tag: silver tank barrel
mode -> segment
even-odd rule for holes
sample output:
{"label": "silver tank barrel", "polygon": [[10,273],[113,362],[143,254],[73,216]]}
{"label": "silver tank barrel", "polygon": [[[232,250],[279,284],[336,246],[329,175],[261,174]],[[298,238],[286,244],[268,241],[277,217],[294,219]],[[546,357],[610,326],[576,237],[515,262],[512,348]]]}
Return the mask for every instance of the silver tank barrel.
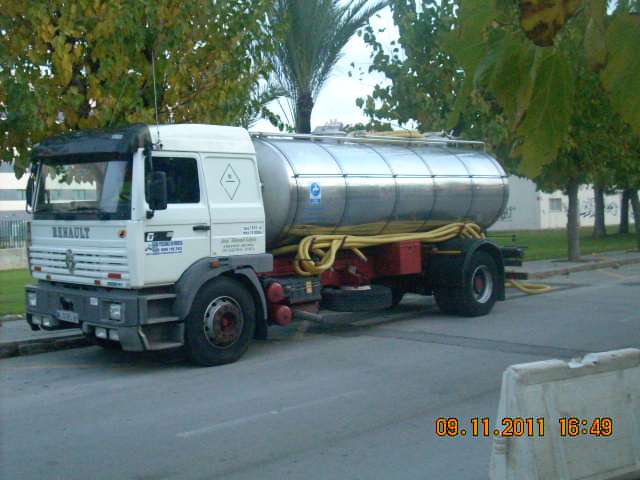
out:
{"label": "silver tank barrel", "polygon": [[348,141],[293,139],[257,137],[252,139],[256,150],[258,167],[263,187],[263,197],[266,219],[266,239],[268,248],[292,242],[298,237],[314,234],[341,233],[359,235],[370,235],[426,231],[455,221],[472,221],[485,228],[493,224],[503,212],[508,199],[507,174],[495,159],[483,151],[448,146],[417,144],[352,143]]}

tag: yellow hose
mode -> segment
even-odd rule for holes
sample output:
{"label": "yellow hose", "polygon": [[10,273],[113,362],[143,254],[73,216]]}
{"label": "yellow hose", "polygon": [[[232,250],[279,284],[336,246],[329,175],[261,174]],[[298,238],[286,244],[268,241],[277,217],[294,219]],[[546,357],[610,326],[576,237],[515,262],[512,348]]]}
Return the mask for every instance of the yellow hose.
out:
{"label": "yellow hose", "polygon": [[[459,237],[465,238],[482,239],[484,235],[480,227],[474,223],[455,222],[427,232],[375,235],[371,236],[364,236],[329,234],[310,235],[303,238],[298,245],[291,245],[278,248],[273,251],[274,256],[296,252],[293,265],[296,273],[301,276],[310,276],[319,275],[331,268],[334,264],[338,250],[349,250],[366,262],[366,257],[361,250],[363,248],[405,241],[418,241],[429,244],[439,243]],[[545,293],[551,290],[549,286],[516,282],[509,279],[504,286],[511,288],[517,288],[526,293],[531,294]],[[310,254],[316,255],[319,260],[314,260]],[[451,254],[450,250],[442,253]]]}
{"label": "yellow hose", "polygon": [[[273,253],[276,255],[297,252],[294,262],[294,268],[297,274],[304,276],[318,275],[330,269],[335,261],[336,253],[342,249],[351,250],[362,259],[366,260],[360,249],[363,248],[404,241],[420,241],[424,243],[440,243],[458,237],[479,239],[484,238],[481,228],[477,224],[457,222],[426,232],[376,235],[372,236],[335,235],[311,235],[303,238],[298,245],[287,246],[276,249]],[[318,261],[311,259],[311,252],[319,257]]]}
{"label": "yellow hose", "polygon": [[523,292],[527,294],[540,294],[548,292],[554,289],[547,285],[539,284],[525,283],[521,283],[511,279],[505,282],[505,287],[510,288],[516,288]]}

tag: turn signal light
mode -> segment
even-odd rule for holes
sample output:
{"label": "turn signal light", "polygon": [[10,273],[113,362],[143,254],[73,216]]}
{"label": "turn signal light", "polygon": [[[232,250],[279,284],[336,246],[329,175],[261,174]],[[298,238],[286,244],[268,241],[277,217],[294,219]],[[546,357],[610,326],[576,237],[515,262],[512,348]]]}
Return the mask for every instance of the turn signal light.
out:
{"label": "turn signal light", "polygon": [[41,272],[42,271],[42,267],[40,266],[35,266],[34,265],[33,270],[37,272]]}
{"label": "turn signal light", "polygon": [[120,279],[122,278],[122,274],[120,273],[108,273],[107,277],[110,279]]}

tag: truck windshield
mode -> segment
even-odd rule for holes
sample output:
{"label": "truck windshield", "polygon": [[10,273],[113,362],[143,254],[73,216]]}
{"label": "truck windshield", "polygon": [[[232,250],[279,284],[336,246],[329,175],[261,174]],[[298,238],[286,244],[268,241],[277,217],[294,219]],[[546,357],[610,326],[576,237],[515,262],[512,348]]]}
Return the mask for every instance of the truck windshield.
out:
{"label": "truck windshield", "polygon": [[109,160],[83,159],[63,157],[57,158],[41,159],[37,201],[35,202],[34,219],[97,219],[101,220],[120,219],[131,219],[131,190],[132,164],[131,160]]}

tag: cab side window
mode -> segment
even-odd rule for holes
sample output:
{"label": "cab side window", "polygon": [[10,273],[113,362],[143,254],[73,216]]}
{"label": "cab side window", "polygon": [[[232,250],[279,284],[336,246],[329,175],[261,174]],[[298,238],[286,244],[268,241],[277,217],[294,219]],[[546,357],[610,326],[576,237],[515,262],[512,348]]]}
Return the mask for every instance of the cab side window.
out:
{"label": "cab side window", "polygon": [[[167,181],[167,196],[168,204],[175,204],[196,203],[200,203],[200,194],[197,164],[195,158],[177,157],[156,157],[154,156],[152,160],[152,167],[154,171],[162,171],[166,173]],[[145,171],[149,172],[150,168]]]}

